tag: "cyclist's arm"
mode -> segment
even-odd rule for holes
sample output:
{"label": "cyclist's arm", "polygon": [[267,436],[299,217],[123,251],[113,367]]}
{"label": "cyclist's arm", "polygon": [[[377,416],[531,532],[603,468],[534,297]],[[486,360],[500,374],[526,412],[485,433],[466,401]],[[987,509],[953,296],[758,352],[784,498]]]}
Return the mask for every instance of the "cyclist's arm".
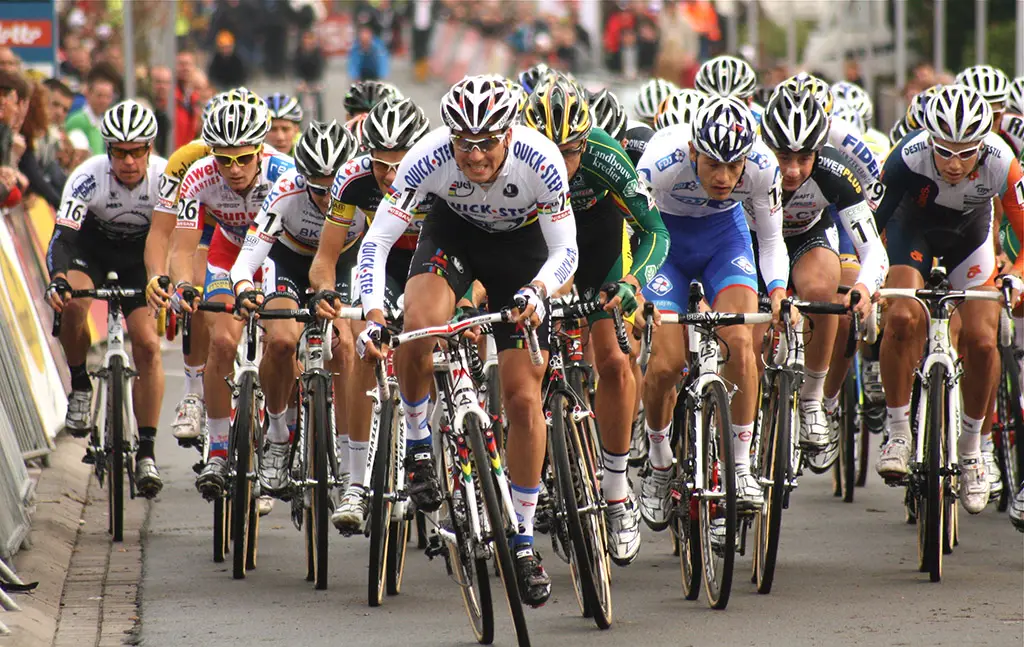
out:
{"label": "cyclist's arm", "polygon": [[[776,290],[784,290],[788,287],[789,271],[789,258],[782,231],[783,221],[781,175],[777,165],[773,164],[766,169],[760,172],[760,176],[771,180],[762,183],[752,192],[750,200],[754,229],[758,244],[759,260],[759,269],[766,285],[769,296]],[[752,169],[748,162],[747,173]]]}
{"label": "cyclist's arm", "polygon": [[550,157],[550,164],[557,168],[559,181],[546,186],[537,199],[537,211],[540,228],[548,248],[548,257],[530,284],[541,284],[546,295],[553,294],[571,279],[577,268],[579,257],[576,226],[569,193],[569,184],[563,158],[556,153]]}
{"label": "cyclist's arm", "polygon": [[230,270],[230,278],[236,294],[242,290],[253,289],[253,276],[262,265],[279,236],[283,228],[281,214],[270,210],[281,205],[278,197],[273,204],[268,204],[269,199],[276,196],[272,193],[264,203],[247,232],[243,245]]}
{"label": "cyclist's arm", "polygon": [[839,119],[832,119],[829,133],[829,141],[842,155],[845,162],[865,189],[865,196],[872,208],[877,208],[878,204],[875,199],[881,191],[872,188],[879,178],[879,165],[873,153],[855,126]]}
{"label": "cyclist's arm", "polygon": [[145,245],[144,260],[148,277],[168,274],[169,254],[169,244],[176,228],[176,215],[158,208],[153,209],[150,227],[147,236]]}
{"label": "cyclist's arm", "polygon": [[891,217],[902,200],[909,184],[909,178],[910,172],[903,159],[901,150],[898,146],[888,156],[880,176],[880,181],[885,189],[882,201],[874,211],[874,215],[878,232],[884,231],[888,221]]}
{"label": "cyclist's arm", "polygon": [[191,195],[183,195],[179,201],[176,225],[171,237],[169,260],[169,269],[172,280],[176,283],[183,282],[192,283],[196,280],[193,274],[193,259],[202,237],[202,220],[200,216],[200,205],[199,200]]}
{"label": "cyclist's arm", "polygon": [[[1019,240],[1024,240],[1024,173],[1018,160],[1011,160],[1006,185],[1001,193],[1001,202],[1005,216],[1009,222],[1012,230]],[[1018,254],[1011,271],[1019,276],[1024,276],[1024,254]]]}
{"label": "cyclist's arm", "polygon": [[57,212],[54,231],[49,244],[46,258],[47,268],[51,279],[67,274],[78,234],[88,214],[88,202],[72,197],[72,182],[74,176],[66,183],[60,207]]}
{"label": "cyclist's arm", "polygon": [[[393,246],[405,232],[408,224],[413,217],[413,209],[421,200],[416,190],[396,184],[386,197],[381,201],[365,234],[359,250],[356,280],[361,297],[364,313],[368,314],[374,310],[384,311],[385,266],[388,256]],[[399,169],[398,178],[403,176],[405,160]],[[407,155],[406,160],[413,159],[411,155]]]}
{"label": "cyclist's arm", "polygon": [[344,204],[332,199],[331,207],[325,220],[316,252],[310,268],[309,275],[310,284],[314,290],[334,290],[337,283],[336,268],[338,259],[346,247],[348,232],[354,221],[356,209],[354,205]]}

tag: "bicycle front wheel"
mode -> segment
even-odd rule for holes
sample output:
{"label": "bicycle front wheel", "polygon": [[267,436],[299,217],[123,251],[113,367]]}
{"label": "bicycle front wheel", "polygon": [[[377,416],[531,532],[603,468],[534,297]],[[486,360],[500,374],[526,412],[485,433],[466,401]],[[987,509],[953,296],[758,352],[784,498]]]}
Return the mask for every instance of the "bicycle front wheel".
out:
{"label": "bicycle front wheel", "polygon": [[311,480],[315,481],[312,490],[312,540],[315,589],[320,590],[327,589],[328,559],[328,534],[330,526],[330,501],[331,471],[329,467],[329,456],[333,449],[331,438],[330,411],[331,381],[329,377],[317,375],[311,378],[307,395],[309,402],[310,421],[313,427],[307,437],[308,447],[307,465],[312,467]]}
{"label": "bicycle front wheel", "polygon": [[929,370],[928,381],[927,407],[924,434],[925,463],[923,467],[920,494],[924,499],[918,506],[918,523],[922,570],[928,571],[931,581],[941,581],[944,532],[944,514],[945,478],[941,473],[943,466],[943,447],[946,430],[947,395],[946,388],[947,371],[944,366],[937,364]]}
{"label": "bicycle front wheel", "polygon": [[370,553],[368,580],[368,605],[374,607],[381,605],[386,588],[386,567],[389,539],[389,528],[395,488],[395,450],[394,446],[397,404],[396,398],[388,398],[382,402],[377,429],[376,449],[371,473],[371,501],[369,525]]}
{"label": "bicycle front wheel", "polygon": [[252,484],[249,473],[254,461],[253,437],[255,433],[258,417],[255,401],[256,379],[254,373],[244,373],[239,384],[239,394],[234,423],[231,430],[231,440],[234,468],[231,525],[233,560],[233,578],[244,579],[247,559],[249,555],[250,523],[254,522],[251,513],[253,507]]}
{"label": "bicycle front wheel", "polygon": [[[700,594],[702,558],[700,539],[701,535],[697,499],[687,487],[687,496],[674,506],[672,514],[680,563],[684,596],[688,600],[696,600]],[[676,459],[680,470],[687,470],[686,466],[691,464],[696,450],[695,430],[690,411],[683,398],[678,398],[673,417],[673,437],[676,441]],[[682,480],[686,483],[692,483],[693,471],[683,471]]]}
{"label": "bicycle front wheel", "polygon": [[699,449],[703,455],[703,491],[699,493],[698,509],[706,596],[710,606],[715,609],[726,609],[730,596],[736,547],[737,513],[737,498],[729,403],[724,384],[716,381],[706,386],[703,394],[703,447]]}
{"label": "bicycle front wheel", "polygon": [[109,445],[107,453],[108,469],[108,487],[109,529],[115,542],[123,542],[124,505],[125,439],[125,419],[124,396],[126,376],[122,357],[114,355],[110,359],[107,378],[108,395],[107,402],[108,413],[107,418],[107,437]]}
{"label": "bicycle front wheel", "polygon": [[855,486],[857,479],[857,460],[856,453],[858,425],[858,387],[854,367],[848,372],[840,394],[840,404],[842,414],[840,420],[840,456],[837,466],[843,501],[847,503],[853,503]]}

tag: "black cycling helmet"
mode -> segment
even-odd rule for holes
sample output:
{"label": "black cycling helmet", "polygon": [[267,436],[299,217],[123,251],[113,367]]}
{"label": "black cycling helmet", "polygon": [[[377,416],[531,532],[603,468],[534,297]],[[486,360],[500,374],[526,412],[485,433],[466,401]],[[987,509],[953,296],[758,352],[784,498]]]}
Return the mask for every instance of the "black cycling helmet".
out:
{"label": "black cycling helmet", "polygon": [[357,81],[350,86],[344,101],[344,107],[348,115],[352,116],[362,113],[367,113],[379,102],[388,98],[402,98],[402,94],[397,87],[387,82],[371,80],[369,81]]}

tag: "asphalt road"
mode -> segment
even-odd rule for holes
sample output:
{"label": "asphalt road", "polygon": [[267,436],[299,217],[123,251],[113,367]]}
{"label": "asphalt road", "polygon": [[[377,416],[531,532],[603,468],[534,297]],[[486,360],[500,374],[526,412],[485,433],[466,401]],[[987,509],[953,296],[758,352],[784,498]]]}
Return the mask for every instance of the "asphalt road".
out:
{"label": "asphalt road", "polygon": [[[873,473],[850,505],[832,497],[829,477],[804,476],[785,516],[775,587],[769,596],[759,596],[749,582],[750,556],[738,558],[731,602],[726,611],[711,611],[702,598],[692,603],[682,597],[678,560],[672,556],[668,534],[644,532],[641,554],[632,566],[613,570],[614,625],[604,633],[579,615],[567,567],[550,550],[549,540],[541,535],[538,542],[554,584],[553,598],[544,608],[527,613],[533,645],[726,645],[791,646],[812,645],[957,646],[974,645],[1018,647],[1024,643],[1024,539],[993,506],[978,516],[961,515],[961,543],[945,563],[943,583],[933,584],[917,570],[916,528],[903,523],[902,491],[885,487]],[[446,577],[442,561],[430,562],[411,545],[402,593],[373,610],[365,604],[368,541],[331,534],[329,590],[316,592],[306,580],[303,538],[290,522],[287,506],[280,504],[260,525],[258,568],[243,581],[232,580],[228,565],[212,562],[212,506],[201,499],[193,487],[196,452],[179,448],[169,433],[171,415],[182,388],[180,355],[171,350],[164,356],[169,377],[156,453],[166,487],[149,511],[145,536],[140,639],[145,647],[257,645],[466,645],[474,643],[457,587]],[[425,106],[435,125],[440,86],[409,86],[408,70],[397,65],[400,87]],[[327,101],[328,111],[340,118],[346,81],[342,72],[331,73]],[[496,644],[515,645],[511,624],[498,598]],[[274,90],[256,82],[256,91]]]}

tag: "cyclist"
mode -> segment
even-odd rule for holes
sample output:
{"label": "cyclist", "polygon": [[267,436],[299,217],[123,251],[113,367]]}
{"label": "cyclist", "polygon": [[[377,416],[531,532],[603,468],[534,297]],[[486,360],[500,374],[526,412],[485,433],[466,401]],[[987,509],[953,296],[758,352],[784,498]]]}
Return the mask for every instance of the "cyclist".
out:
{"label": "cyclist", "polygon": [[527,95],[530,95],[543,79],[554,71],[546,64],[542,62],[534,65],[520,72],[517,76],[516,80],[519,86],[524,90]]}
{"label": "cyclist", "polygon": [[[198,301],[193,283],[193,258],[202,236],[200,217],[201,210],[216,220],[217,226],[210,245],[202,295],[208,300],[221,303],[234,303],[234,295],[229,274],[249,228],[277,178],[294,166],[290,157],[264,149],[263,143],[270,126],[267,108],[262,101],[257,104],[229,101],[213,110],[203,126],[202,136],[212,153],[191,166],[181,184],[177,225],[171,240],[170,268],[182,308],[191,312]],[[224,379],[231,375],[243,324],[229,315],[208,313],[210,335],[208,357],[204,380],[210,444],[209,459],[195,482],[198,490],[209,500],[221,496],[227,473],[227,445],[230,423],[231,392]]]}
{"label": "cyclist", "polygon": [[1024,153],[1024,117],[1009,109],[1010,90],[1011,84],[1009,77],[1002,71],[990,65],[975,65],[962,70],[956,77],[956,83],[973,88],[990,104],[993,112],[993,130],[1011,147],[1016,157]]}
{"label": "cyclist", "polygon": [[621,144],[635,167],[654,133],[653,128],[643,123],[628,119],[625,110],[614,93],[606,88],[590,95],[589,100],[590,109],[595,126],[605,131]]}
{"label": "cyclist", "polygon": [[[924,132],[910,132],[886,160],[884,172],[885,196],[876,214],[878,224],[887,237],[887,247],[892,265],[887,283],[888,287],[921,288],[935,258],[950,268],[949,277],[953,289],[994,289],[995,257],[992,242],[992,199],[997,196],[1011,222],[1017,229],[1024,228],[1024,200],[1021,167],[1004,141],[991,131],[993,111],[982,95],[963,85],[943,86],[928,100],[924,115]],[[999,366],[995,347],[1000,305],[990,301],[967,301],[959,307],[962,324],[958,345],[963,362],[963,410],[957,450],[960,468],[960,501],[969,513],[978,514],[988,503],[990,487],[980,455],[980,434]],[[886,479],[907,476],[911,451],[909,410],[913,367],[921,351],[924,323],[918,304],[898,299],[888,305],[880,362],[886,397],[889,436],[875,468]],[[1018,258],[1011,271],[1020,276],[1024,259]]]}
{"label": "cyclist", "polygon": [[[309,287],[308,266],[316,250],[330,202],[330,186],[338,169],[356,154],[357,145],[354,136],[334,121],[330,123],[313,122],[301,136],[295,150],[295,168],[283,172],[277,179],[250,227],[241,250],[231,268],[230,274],[235,296],[236,309],[244,314],[255,311],[261,304],[266,310],[295,309],[305,302]],[[288,488],[291,435],[286,417],[297,373],[295,354],[303,326],[292,320],[265,321],[264,353],[260,369],[269,423],[266,438],[268,443],[261,466],[261,484],[267,494],[281,496]],[[332,357],[336,393],[343,393],[345,376],[354,356],[354,341],[346,328],[339,331]],[[268,288],[274,290],[265,297],[253,278],[268,257],[274,262],[274,277]],[[339,405],[335,411],[341,416],[345,408]]]}
{"label": "cyclist", "polygon": [[[687,312],[690,280],[702,280],[708,302],[714,310],[730,312],[757,312],[757,272],[752,253],[751,236],[744,213],[744,201],[751,211],[760,252],[760,269],[766,280],[775,314],[787,292],[789,260],[782,232],[780,169],[769,149],[757,140],[757,123],[740,98],[715,96],[699,111],[694,122],[692,140],[684,141],[685,126],[670,126],[648,145],[638,169],[648,182],[672,238],[672,252],[663,267],[644,287],[644,295],[660,311]],[[656,337],[645,377],[644,396],[649,453],[641,490],[641,513],[651,529],[660,530],[668,526],[667,501],[674,470],[670,433],[677,384],[686,361],[682,328],[673,324]],[[752,330],[747,325],[721,328],[718,333],[729,350],[723,376],[740,389],[732,398],[732,434],[736,466],[736,488],[741,508],[760,509],[763,499],[762,487],[750,471],[749,458],[758,389]]]}
{"label": "cyclist", "polygon": [[[403,160],[385,200],[381,202],[361,246],[358,273],[363,308],[370,323],[357,341],[357,350],[375,361],[380,356],[367,333],[384,324],[383,301],[386,262],[391,248],[407,229],[414,208],[429,192],[439,196],[423,225],[411,266],[405,301],[405,326],[410,330],[443,323],[452,316],[457,296],[465,294],[474,278],[481,282],[493,307],[509,303],[517,294],[529,304],[515,314],[518,323],[530,321],[537,330],[542,347],[546,346],[545,299],[568,281],[577,267],[576,231],[564,162],[555,144],[532,129],[515,125],[517,98],[499,76],[470,76],[455,84],[442,99],[441,114],[446,124],[417,143]],[[498,324],[492,329],[499,352],[502,397],[510,424],[506,451],[513,502],[521,530],[512,540],[519,588],[524,602],[536,608],[550,597],[550,580],[533,548],[533,523],[546,444],[540,385],[546,368],[533,365],[511,324]],[[431,378],[431,341],[423,340],[399,347],[395,358],[404,404],[408,438],[416,444],[406,458],[413,500],[425,512],[439,508],[440,500],[426,417]]]}
{"label": "cyclist", "polygon": [[644,83],[637,92],[634,104],[634,111],[638,119],[647,126],[653,129],[659,107],[665,99],[676,93],[679,89],[675,84],[660,78],[654,78]]}
{"label": "cyclist", "polygon": [[754,102],[754,95],[758,88],[756,74],[750,64],[739,58],[726,55],[721,55],[705,61],[699,68],[694,80],[694,88],[709,97],[720,96],[727,96],[736,97],[746,104],[751,111],[756,121],[760,121],[763,108]]}
{"label": "cyclist", "polygon": [[272,122],[271,129],[267,136],[267,142],[277,150],[291,154],[302,133],[303,110],[297,98],[281,93],[273,93],[265,99]]}
{"label": "cyclist", "polygon": [[[358,297],[350,277],[356,265],[359,248],[356,244],[365,229],[365,222],[372,217],[395,178],[396,170],[410,148],[429,131],[429,121],[423,111],[412,100],[391,98],[378,103],[365,119],[366,144],[371,151],[343,165],[336,175],[331,190],[331,206],[315,257],[309,271],[310,283],[315,291],[332,289],[337,284],[349,303],[354,303]],[[373,403],[364,395],[375,383],[373,366],[358,361],[349,370],[345,390],[345,424],[339,426],[342,447],[342,463],[352,476],[332,516],[333,524],[345,533],[361,531],[368,509],[367,456]],[[403,293],[423,217],[433,200],[431,196],[424,204],[416,208],[406,230],[392,249],[386,265],[385,298],[389,310],[396,310],[398,296]],[[366,324],[352,321],[350,330],[353,336],[358,336]]]}
{"label": "cyclist", "polygon": [[378,103],[388,98],[402,98],[402,94],[397,87],[387,82],[374,80],[355,81],[350,87],[344,100],[344,107],[347,115],[345,126],[355,136],[361,147],[360,152],[366,152],[362,140],[362,122],[371,109]]}
{"label": "cyclist", "polygon": [[[62,313],[63,323],[60,338],[72,377],[65,425],[70,434],[80,438],[88,435],[93,425],[91,418],[92,387],[86,364],[90,341],[88,319],[91,299],[66,300],[70,290],[91,289],[106,282],[107,272],[116,271],[121,287],[143,289],[147,277],[143,256],[151,211],[158,198],[159,180],[167,161],[152,153],[152,144],[157,134],[157,122],[153,111],[129,99],[105,111],[99,128],[107,147],[107,154],[91,157],[72,172],[64,189],[46,259],[50,282],[46,295],[54,311]],[[138,378],[132,389],[139,437],[134,474],[139,493],[148,498],[156,497],[163,485],[154,461],[154,445],[164,388],[164,378],[159,338],[143,297],[123,300],[122,305]]]}
{"label": "cyclist", "polygon": [[[888,258],[876,231],[872,214],[864,200],[859,183],[836,150],[826,144],[830,121],[824,109],[808,91],[795,92],[783,86],[771,98],[762,117],[761,130],[763,140],[778,161],[782,176],[783,232],[789,254],[791,283],[801,298],[814,301],[834,301],[841,276],[838,232],[830,209],[834,207],[844,230],[855,245],[861,268],[852,285],[860,295],[858,310],[865,318],[870,312],[870,299],[882,285],[888,268]],[[838,317],[810,315],[813,332],[805,342],[805,371],[799,398],[800,442],[812,467],[821,472],[831,466],[837,454],[825,451],[833,441],[823,407],[824,387],[838,327]],[[832,368],[845,375],[848,360]],[[828,410],[834,414],[837,405]]]}
{"label": "cyclist", "polygon": [[[610,311],[616,299],[627,316],[642,304],[641,281],[657,272],[669,250],[668,233],[654,204],[621,146],[601,129],[593,127],[584,89],[561,75],[551,75],[534,90],[524,114],[524,123],[544,134],[558,146],[566,166],[577,229],[577,246],[581,253],[574,284],[585,300],[595,299],[604,285],[616,285],[616,298],[605,309]],[[590,317],[590,341],[600,382],[594,405],[601,436],[604,471],[602,490],[608,506],[605,512],[610,536],[609,551],[614,562],[626,566],[634,560],[640,548],[639,507],[626,476],[633,411],[620,405],[635,400],[636,385],[629,358],[619,350],[609,311]],[[629,251],[623,249],[623,224],[626,218],[641,240],[631,268]]]}
{"label": "cyclist", "polygon": [[683,89],[667,98],[659,107],[655,125],[656,132],[669,126],[681,124],[690,126],[696,114],[707,102],[707,95],[697,90]]}
{"label": "cyclist", "polygon": [[859,114],[861,119],[860,130],[863,135],[863,139],[877,159],[884,159],[891,147],[887,135],[873,127],[874,120],[873,103],[869,94],[861,87],[848,81],[839,81],[831,86],[831,90],[835,98],[837,105],[841,102],[845,103],[851,107]]}

